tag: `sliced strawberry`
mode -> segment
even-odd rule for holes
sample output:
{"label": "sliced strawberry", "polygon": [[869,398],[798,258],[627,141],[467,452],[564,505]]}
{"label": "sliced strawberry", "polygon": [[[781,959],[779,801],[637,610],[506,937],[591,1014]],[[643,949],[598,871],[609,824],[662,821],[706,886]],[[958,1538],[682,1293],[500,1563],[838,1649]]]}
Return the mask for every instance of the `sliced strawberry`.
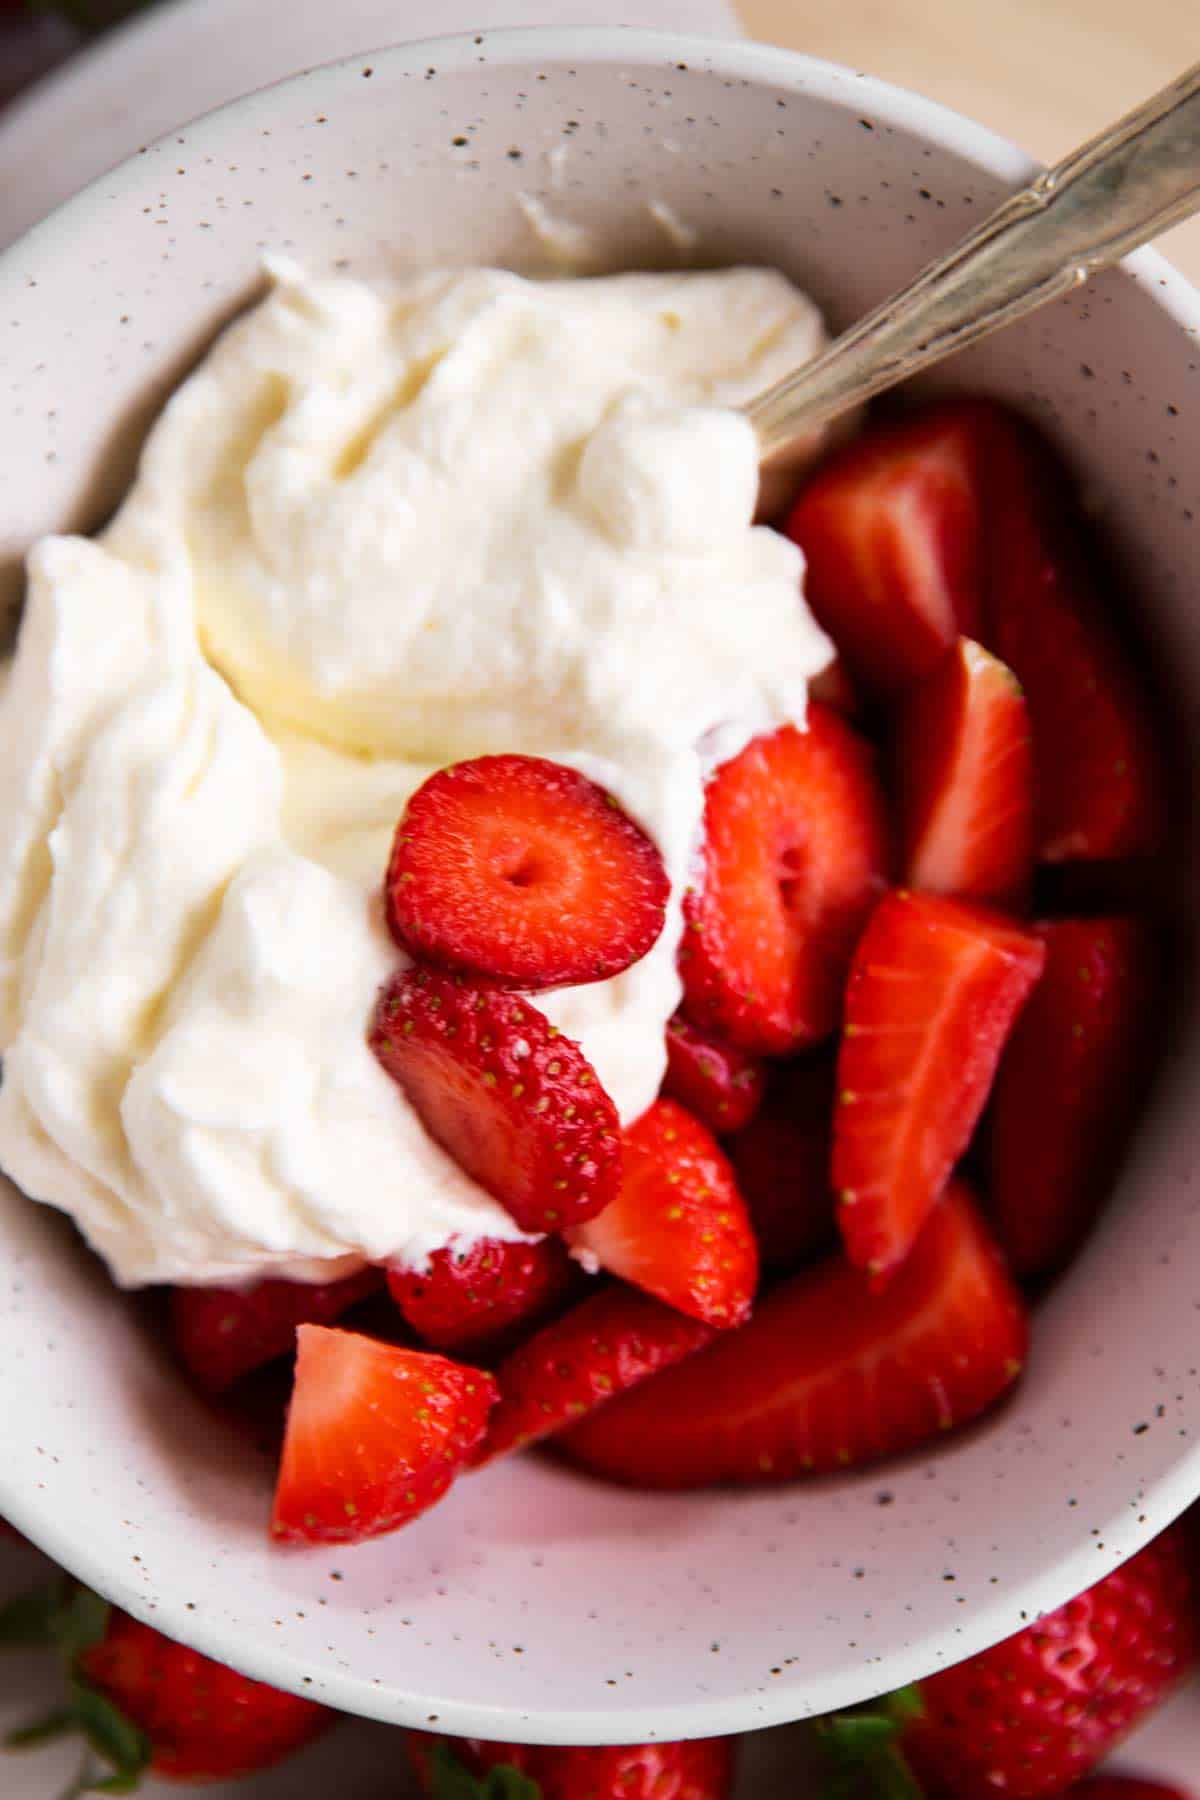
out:
{"label": "sliced strawberry", "polygon": [[[456,1800],[485,1799],[511,1795],[511,1800],[728,1800],[732,1788],[738,1740],[727,1738],[617,1746],[533,1746],[476,1740],[439,1739],[423,1733],[408,1732],[406,1746],[423,1792],[435,1800],[452,1793]],[[527,1787],[488,1785],[486,1778],[492,1769],[513,1769],[526,1778]]]}
{"label": "sliced strawberry", "polygon": [[171,1334],[176,1353],[198,1386],[208,1393],[220,1392],[256,1368],[294,1350],[298,1325],[310,1323],[328,1325],[382,1286],[383,1277],[378,1270],[365,1269],[341,1280],[315,1285],[271,1278],[246,1288],[212,1287],[175,1287],[171,1292]]}
{"label": "sliced strawberry", "polygon": [[568,1291],[573,1268],[561,1240],[545,1237],[534,1244],[485,1239],[465,1245],[453,1243],[433,1253],[425,1271],[393,1267],[387,1273],[391,1295],[415,1333],[436,1349],[454,1352],[485,1348],[517,1325],[535,1323]]}
{"label": "sliced strawberry", "polygon": [[839,1203],[839,1225],[850,1261],[877,1276],[887,1276],[902,1263],[973,1132],[988,1095],[1004,1043],[1042,968],[1046,951],[1040,940],[989,910],[938,897],[898,891],[888,895],[877,908],[856,953],[847,988],[845,1033],[839,1056],[833,1175]]}
{"label": "sliced strawberry", "polygon": [[1018,1274],[1031,1278],[1056,1272],[1070,1259],[1089,1229],[1109,1188],[1145,1082],[1157,999],[1157,960],[1148,927],[1129,918],[1059,920],[1035,928],[1046,949],[1045,972],[1014,1032],[1000,1065],[991,1118],[991,1199],[998,1230]]}
{"label": "sliced strawberry", "polygon": [[853,677],[877,689],[892,691],[929,673],[960,633],[975,634],[980,613],[982,569],[981,449],[989,428],[990,408],[957,400],[865,434],[827,461],[801,493],[787,521],[787,531],[806,556],[805,596],[817,619],[832,638]]}
{"label": "sliced strawberry", "polygon": [[758,1279],[758,1256],[750,1219],[728,1160],[709,1131],[672,1099],[659,1099],[626,1131],[623,1144],[623,1171],[620,1193],[601,1214],[571,1231],[572,1246],[592,1254],[606,1270],[643,1289],[686,1314],[717,1327],[740,1326],[749,1316]]}
{"label": "sliced strawberry", "polygon": [[685,897],[686,931],[680,957],[685,1012],[696,1022],[754,1053],[782,1054],[831,1034],[838,1020],[842,982],[855,943],[885,877],[888,829],[869,747],[835,712],[810,703],[805,731],[788,726],[757,740],[715,772],[706,793],[702,882]]}
{"label": "sliced strawberry", "polygon": [[773,1069],[764,1106],[750,1124],[729,1141],[727,1149],[752,1222],[763,1267],[772,1271],[790,1269],[833,1244],[836,1236],[834,1199],[830,1172],[837,1062],[829,1053],[820,1052]]}
{"label": "sliced strawberry", "polygon": [[1161,846],[1165,828],[1166,762],[1142,683],[1113,630],[1107,601],[1089,555],[1088,532],[1061,464],[1037,434],[1017,420],[999,414],[1005,428],[996,432],[987,471],[991,528],[988,535],[989,591],[984,629],[986,643],[1012,670],[1024,690],[1033,732],[1038,854],[1046,862],[1113,859],[1152,852]]}
{"label": "sliced strawberry", "polygon": [[896,766],[906,884],[912,888],[1018,908],[1028,891],[1033,865],[1033,767],[1031,731],[1024,700],[1011,671],[972,640],[961,637],[930,676],[914,688],[906,700],[897,734]]}
{"label": "sliced strawberry", "polygon": [[765,1087],[765,1075],[761,1061],[695,1025],[680,1013],[669,1021],[666,1034],[668,1062],[662,1092],[685,1106],[712,1131],[722,1135],[740,1130],[753,1117],[761,1102]]}
{"label": "sliced strawberry", "polygon": [[523,1231],[554,1231],[598,1213],[616,1194],[620,1179],[620,1128],[615,1108],[578,1045],[560,1034],[529,1001],[423,968],[397,974],[379,996],[370,1042],[382,1065],[402,1087],[428,1132],[476,1181],[502,1203]]}
{"label": "sliced strawberry", "polygon": [[389,1532],[411,1521],[440,1499],[483,1438],[497,1389],[491,1376],[433,1354],[401,1348],[343,1330],[306,1325],[299,1329],[296,1372],[271,1526],[276,1541],[288,1544],[352,1543]]}
{"label": "sliced strawberry", "polygon": [[431,776],[412,797],[397,829],[385,884],[389,924],[399,944],[419,958],[527,990],[600,980],[616,975],[644,956],[661,933],[670,886],[661,857],[653,843],[604,790],[575,770],[537,756],[491,755],[453,765]]}
{"label": "sliced strawberry", "polygon": [[781,1481],[867,1462],[911,1449],[980,1415],[1015,1381],[1026,1351],[1027,1329],[1023,1306],[966,1188],[956,1182],[935,1210],[906,1264],[882,1295],[872,1296],[867,1278],[839,1256],[803,1272],[766,1295],[743,1330],[723,1335],[702,1354],[600,1410],[559,1440],[570,1460],[611,1479],[642,1487],[685,1488],[728,1482]]}
{"label": "sliced strawberry", "polygon": [[706,1346],[716,1334],[712,1328],[622,1284],[614,1284],[601,1290],[527,1340],[501,1363],[497,1373],[500,1395],[480,1461],[523,1447],[559,1430],[646,1379]]}

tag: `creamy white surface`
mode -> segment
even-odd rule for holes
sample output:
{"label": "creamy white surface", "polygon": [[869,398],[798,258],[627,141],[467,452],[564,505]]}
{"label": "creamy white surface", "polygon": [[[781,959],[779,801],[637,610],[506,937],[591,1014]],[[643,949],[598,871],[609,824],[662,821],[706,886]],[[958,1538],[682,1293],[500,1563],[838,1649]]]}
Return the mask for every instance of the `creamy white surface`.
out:
{"label": "creamy white surface", "polygon": [[645,1109],[662,1079],[664,1024],[678,1001],[679,901],[698,833],[704,771],[759,731],[804,715],[807,682],[831,653],[800,599],[801,557],[783,538],[754,526],[755,439],[730,407],[813,353],[823,338],[814,308],[776,273],[751,270],[533,283],[496,271],[420,274],[385,286],[311,280],[281,264],[270,297],[230,329],[163,411],[122,511],[98,542],[51,539],[34,550],[19,654],[0,704],[0,1162],[32,1196],[70,1211],[122,1283],[328,1275],[330,1258],[420,1260],[451,1237],[518,1236],[509,1218],[436,1147],[365,1045],[377,987],[400,960],[383,927],[377,890],[403,801],[433,767],[486,751],[531,751],[575,763],[611,789],[659,843],[674,885],[667,926],[652,954],[618,979],[537,1002],[584,1047],[626,1120]]}

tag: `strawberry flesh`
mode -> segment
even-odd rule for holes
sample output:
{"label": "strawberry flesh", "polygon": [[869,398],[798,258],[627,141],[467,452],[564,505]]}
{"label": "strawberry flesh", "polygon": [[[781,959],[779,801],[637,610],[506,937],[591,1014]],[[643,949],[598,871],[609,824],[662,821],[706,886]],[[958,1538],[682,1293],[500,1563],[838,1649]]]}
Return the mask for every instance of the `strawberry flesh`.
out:
{"label": "strawberry flesh", "polygon": [[717,1327],[738,1327],[750,1316],[758,1275],[758,1255],[750,1218],[728,1161],[712,1134],[673,1099],[658,1099],[624,1134],[622,1183],[617,1197],[601,1214],[571,1231],[572,1246],[592,1254],[604,1268],[690,1316]]}
{"label": "strawberry flesh", "polygon": [[329,1325],[382,1286],[382,1275],[375,1269],[365,1269],[338,1281],[314,1285],[271,1278],[246,1288],[212,1287],[175,1287],[171,1292],[171,1337],[176,1353],[197,1386],[207,1393],[220,1393],[251,1371],[294,1350],[297,1327],[305,1323]]}
{"label": "strawberry flesh", "polygon": [[859,944],[847,986],[845,1031],[839,1055],[833,1162],[839,1226],[849,1260],[881,1280],[891,1275],[903,1262],[971,1137],[987,1098],[1005,1041],[1043,966],[1043,942],[990,910],[939,897],[895,891],[882,900]]}
{"label": "strawberry flesh", "polygon": [[295,1377],[271,1527],[276,1542],[292,1545],[358,1542],[402,1527],[439,1500],[483,1439],[496,1390],[491,1376],[430,1353],[398,1347],[346,1331],[309,1325],[300,1327]]}
{"label": "strawberry flesh", "polygon": [[661,933],[670,886],[660,854],[652,842],[604,790],[574,769],[536,756],[492,755],[451,765],[430,777],[412,797],[396,832],[386,880],[387,914],[395,940],[415,957],[526,990],[608,979],[643,957]]}
{"label": "strawberry flesh", "polygon": [[787,1271],[833,1245],[836,1238],[835,1210],[830,1171],[836,1079],[836,1060],[824,1051],[773,1068],[764,1105],[749,1125],[729,1140],[726,1147],[751,1218],[764,1270]]}
{"label": "strawberry flesh", "polygon": [[682,1104],[713,1132],[722,1135],[741,1130],[758,1110],[765,1088],[765,1075],[761,1061],[690,1022],[683,1014],[676,1014],[668,1023],[666,1037],[668,1062],[662,1092]]}
{"label": "strawberry flesh", "polygon": [[491,1346],[518,1326],[537,1323],[569,1289],[573,1267],[560,1239],[546,1238],[534,1243],[482,1239],[463,1245],[453,1243],[434,1252],[425,1271],[392,1266],[387,1277],[391,1296],[413,1330],[432,1348],[449,1352],[477,1351]]}
{"label": "strawberry flesh", "polygon": [[716,771],[706,791],[701,885],[685,897],[685,933],[680,955],[685,1013],[698,1024],[755,1054],[784,1054],[828,1036],[837,1025],[843,978],[859,933],[885,879],[887,824],[869,747],[833,710],[810,703],[805,731],[788,726],[756,740]]}
{"label": "strawberry flesh", "polygon": [[504,1205],[522,1231],[552,1232],[596,1214],[614,1198],[620,1181],[620,1129],[616,1111],[579,1046],[559,1033],[530,1001],[428,969],[410,969],[394,977],[380,995],[371,1032],[371,1045],[385,1070],[400,1084],[428,1132],[468,1174]]}

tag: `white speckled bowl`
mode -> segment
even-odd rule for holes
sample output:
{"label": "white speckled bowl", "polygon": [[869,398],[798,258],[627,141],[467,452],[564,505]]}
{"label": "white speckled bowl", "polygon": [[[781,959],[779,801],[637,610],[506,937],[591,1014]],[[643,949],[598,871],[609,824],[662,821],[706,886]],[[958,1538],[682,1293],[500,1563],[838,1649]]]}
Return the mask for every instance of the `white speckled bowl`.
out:
{"label": "white speckled bowl", "polygon": [[[1176,1051],[1105,1229],[1039,1317],[1035,1357],[1017,1402],[979,1431],[897,1467],[763,1492],[637,1497],[527,1458],[464,1482],[442,1507],[401,1535],[357,1550],[295,1555],[270,1550],[264,1532],[271,1474],[201,1409],[57,1220],[9,1190],[0,1197],[0,1509],[70,1568],[134,1612],[255,1675],[385,1719],[516,1739],[618,1741],[749,1728],[854,1701],[978,1649],[1107,1572],[1200,1491],[1200,1202],[1189,1086],[1200,1052],[1200,1021],[1185,1007]],[[129,434],[221,320],[251,292],[264,247],[291,249],[317,270],[534,258],[517,195],[528,190],[591,231],[604,258],[633,264],[670,257],[647,202],[660,199],[700,230],[711,258],[780,262],[845,322],[947,244],[1029,170],[1016,150],[933,105],[848,72],[769,49],[601,30],[526,32],[401,48],[312,73],[251,97],[148,149],[65,207],[0,260],[0,326],[8,417],[0,492],[0,554],[14,559],[45,529],[93,521],[126,477]],[[1044,417],[1111,505],[1146,606],[1194,709],[1200,698],[1200,298],[1151,255],[969,356],[947,378],[1004,393]]]}

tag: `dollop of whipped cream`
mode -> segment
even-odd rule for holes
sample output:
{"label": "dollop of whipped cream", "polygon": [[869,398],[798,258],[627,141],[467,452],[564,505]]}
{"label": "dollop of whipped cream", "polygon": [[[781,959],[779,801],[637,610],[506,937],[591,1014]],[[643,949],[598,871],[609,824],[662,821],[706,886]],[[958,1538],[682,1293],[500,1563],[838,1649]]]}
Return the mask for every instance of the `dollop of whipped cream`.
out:
{"label": "dollop of whipped cream", "polygon": [[677,1004],[681,900],[700,831],[705,773],[759,732],[804,717],[808,681],[832,654],[801,599],[801,554],[781,536],[754,525],[757,444],[733,406],[816,352],[824,332],[814,307],[779,274],[757,269],[534,282],[501,271],[430,272],[384,284],[312,279],[276,263],[271,294],[228,330],[164,409],[122,510],[98,540],[52,538],[34,548],[19,650],[0,704],[0,1163],[32,1197],[69,1211],[122,1284],[328,1277],[364,1260],[419,1263],[450,1238],[520,1237],[509,1216],[436,1146],[366,1045],[377,988],[402,961],[384,927],[379,890],[394,827],[408,797],[434,768],[482,752],[527,751],[570,762],[609,789],[660,846],[673,885],[667,925],[652,953],[616,980],[538,997],[537,1004],[583,1047],[626,1121],[652,1101],[664,1069],[663,1026]]}

